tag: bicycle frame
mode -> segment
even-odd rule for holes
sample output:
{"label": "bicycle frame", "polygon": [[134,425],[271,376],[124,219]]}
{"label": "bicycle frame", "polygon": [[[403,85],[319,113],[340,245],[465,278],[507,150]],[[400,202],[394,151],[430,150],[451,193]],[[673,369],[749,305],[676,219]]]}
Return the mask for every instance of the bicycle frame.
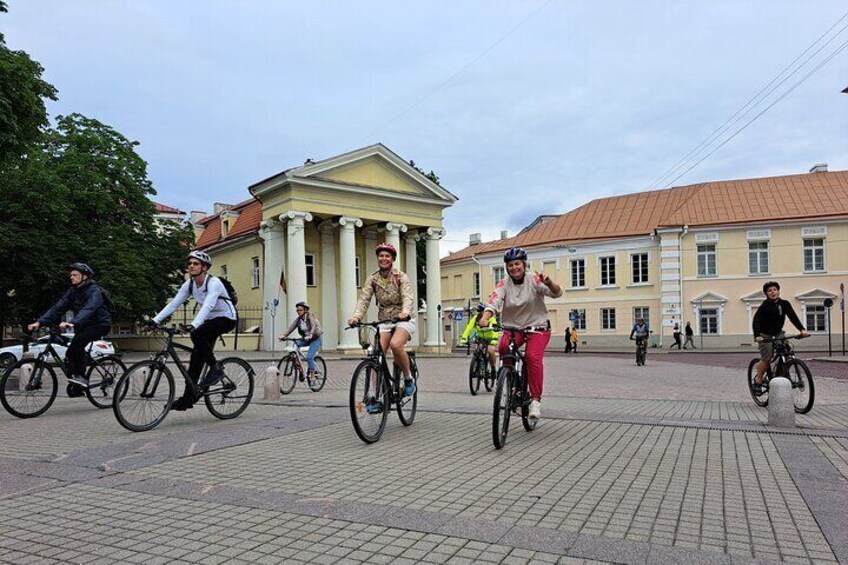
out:
{"label": "bicycle frame", "polygon": [[[203,376],[210,368],[205,364],[197,383],[191,379],[185,366],[178,356],[177,350],[182,350],[191,353],[193,348],[174,342],[174,338],[177,333],[176,329],[158,328],[167,335],[165,343],[158,353],[153,357],[157,368],[164,367],[168,359],[172,360],[183,378],[187,387],[190,389],[195,398],[219,392],[220,388],[210,389],[204,392],[198,383],[202,381]],[[162,375],[161,371],[156,373],[158,377],[154,380],[148,378],[140,394],[141,398],[151,398],[155,393]]]}
{"label": "bicycle frame", "polygon": [[[49,364],[58,367],[67,378],[70,374],[67,364],[67,360],[61,357],[55,349],[52,337],[62,336],[60,330],[51,327],[44,335],[50,335],[50,339],[42,350],[35,358],[37,362]],[[89,352],[86,350],[87,364],[90,364],[94,361]],[[27,337],[28,343],[33,343],[37,341]],[[50,360],[47,359],[49,353]]]}

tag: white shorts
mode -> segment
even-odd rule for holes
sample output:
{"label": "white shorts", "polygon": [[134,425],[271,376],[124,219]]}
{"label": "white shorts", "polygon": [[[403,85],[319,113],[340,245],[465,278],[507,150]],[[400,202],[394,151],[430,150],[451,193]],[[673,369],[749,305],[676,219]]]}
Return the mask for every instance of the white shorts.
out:
{"label": "white shorts", "polygon": [[379,329],[380,333],[384,333],[391,332],[395,327],[400,328],[405,330],[409,333],[410,337],[415,334],[417,325],[415,319],[411,319],[407,321],[402,321],[395,323],[390,323],[380,324]]}

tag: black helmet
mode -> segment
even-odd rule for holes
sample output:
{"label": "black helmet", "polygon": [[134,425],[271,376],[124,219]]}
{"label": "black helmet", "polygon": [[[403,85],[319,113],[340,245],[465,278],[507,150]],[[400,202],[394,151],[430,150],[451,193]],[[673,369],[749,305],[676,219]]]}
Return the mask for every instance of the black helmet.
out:
{"label": "black helmet", "polygon": [[310,309],[309,305],[305,302],[303,301],[299,301],[301,302],[296,303],[295,308],[302,307],[306,310],[310,310]]}
{"label": "black helmet", "polygon": [[774,281],[769,281],[765,283],[764,284],[762,288],[764,294],[767,294],[768,289],[772,287],[776,287],[779,291],[780,290],[780,286],[778,282]]}
{"label": "black helmet", "polygon": [[93,269],[88,265],[84,263],[80,262],[76,262],[69,265],[68,270],[75,270],[79,272],[88,277],[93,277],[94,273]]}
{"label": "black helmet", "polygon": [[522,248],[518,247],[514,247],[505,252],[503,260],[504,260],[504,264],[514,260],[520,260],[527,261],[527,255],[526,251]]}
{"label": "black helmet", "polygon": [[485,304],[481,302],[476,306],[476,310],[479,312],[481,312],[485,310]]}

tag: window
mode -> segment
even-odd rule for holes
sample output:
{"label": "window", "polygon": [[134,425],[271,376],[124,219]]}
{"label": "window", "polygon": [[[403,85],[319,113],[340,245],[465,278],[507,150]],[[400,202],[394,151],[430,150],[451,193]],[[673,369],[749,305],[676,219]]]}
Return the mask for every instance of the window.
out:
{"label": "window", "polygon": [[227,276],[228,271],[227,269],[227,265],[221,265],[220,270],[220,277],[225,278],[227,278],[228,274]]}
{"label": "window", "polygon": [[612,286],[616,284],[615,257],[600,257],[600,280],[601,286]]}
{"label": "window", "polygon": [[615,308],[601,308],[601,330],[614,330],[616,327]]}
{"label": "window", "polygon": [[260,285],[260,275],[259,258],[254,256],[251,260],[252,266],[251,272],[252,276],[252,288],[258,288]]}
{"label": "window", "polygon": [[712,277],[717,276],[716,259],[716,244],[702,244],[697,246],[697,261],[698,277]]}
{"label": "window", "polygon": [[453,297],[461,298],[465,296],[463,285],[463,278],[461,274],[453,276]]}
{"label": "window", "polygon": [[577,316],[577,318],[573,321],[572,326],[576,329],[582,331],[586,329],[585,312],[581,315]]}
{"label": "window", "polygon": [[585,273],[585,259],[575,259],[570,261],[571,273],[571,288],[581,288],[586,286]]}
{"label": "window", "polygon": [[316,282],[316,275],[315,254],[305,254],[306,276],[306,283],[308,287],[315,287],[317,283]]}
{"label": "window", "polygon": [[825,270],[824,249],[824,239],[804,239],[804,268],[805,272],[819,272]]}
{"label": "window", "polygon": [[500,266],[498,267],[494,267],[492,271],[493,275],[493,282],[496,286],[500,281],[504,279],[506,275],[505,267]]}
{"label": "window", "polygon": [[631,254],[632,274],[632,284],[644,283],[648,283],[648,253]]}
{"label": "window", "polygon": [[749,242],[749,274],[764,274],[769,272],[769,241],[759,241],[757,242]]}
{"label": "window", "polygon": [[700,332],[703,334],[718,334],[718,313],[717,309],[702,309],[700,312]]}
{"label": "window", "polygon": [[806,327],[809,332],[827,332],[826,310],[823,305],[806,306]]}
{"label": "window", "polygon": [[360,257],[356,255],[355,260],[355,280],[356,288],[361,288],[361,266]]}
{"label": "window", "polygon": [[473,289],[473,297],[477,298],[480,297],[481,289],[480,273],[473,273],[472,281]]}
{"label": "window", "polygon": [[649,311],[649,307],[634,307],[633,312],[633,319],[634,325],[640,317],[643,318],[645,323],[649,325],[650,323]]}

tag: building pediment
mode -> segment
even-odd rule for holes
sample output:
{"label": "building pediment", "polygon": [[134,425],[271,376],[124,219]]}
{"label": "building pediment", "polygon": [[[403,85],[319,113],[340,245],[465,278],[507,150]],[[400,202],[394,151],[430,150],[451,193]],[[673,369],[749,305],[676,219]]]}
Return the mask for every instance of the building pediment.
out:
{"label": "building pediment", "polygon": [[766,299],[765,294],[761,291],[763,290],[759,290],[755,292],[745,296],[741,297],[741,300],[747,302],[761,302]]}
{"label": "building pediment", "polygon": [[837,295],[829,292],[822,289],[817,288],[797,295],[796,294],[795,298],[801,301],[822,301],[828,298],[832,299],[836,299]]}
{"label": "building pediment", "polygon": [[723,304],[727,302],[726,298],[720,295],[710,292],[706,292],[696,297],[692,298],[690,302],[695,305],[706,304]]}

